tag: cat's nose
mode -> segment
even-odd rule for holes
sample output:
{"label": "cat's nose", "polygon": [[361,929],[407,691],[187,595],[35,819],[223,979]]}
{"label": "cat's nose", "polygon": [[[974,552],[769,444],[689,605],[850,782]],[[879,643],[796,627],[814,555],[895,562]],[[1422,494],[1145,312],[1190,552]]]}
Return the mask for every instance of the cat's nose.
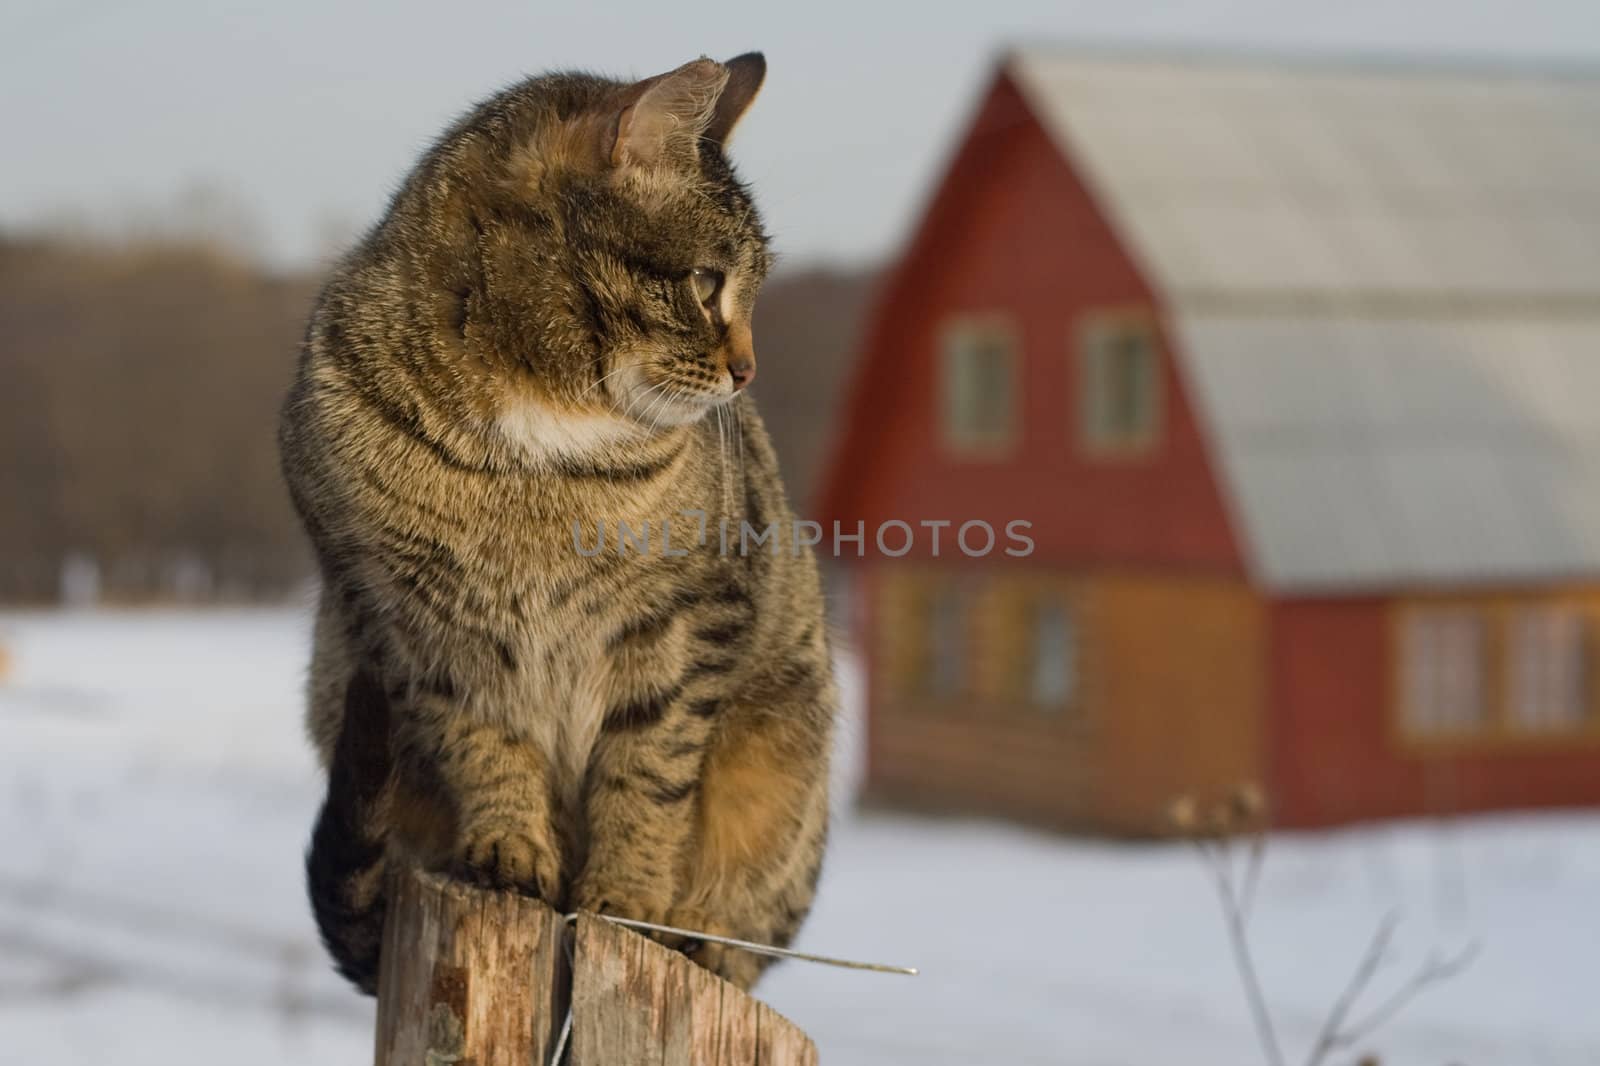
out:
{"label": "cat's nose", "polygon": [[735,391],[743,390],[755,377],[756,369],[752,332],[748,322],[736,322],[730,326],[725,343],[726,363]]}

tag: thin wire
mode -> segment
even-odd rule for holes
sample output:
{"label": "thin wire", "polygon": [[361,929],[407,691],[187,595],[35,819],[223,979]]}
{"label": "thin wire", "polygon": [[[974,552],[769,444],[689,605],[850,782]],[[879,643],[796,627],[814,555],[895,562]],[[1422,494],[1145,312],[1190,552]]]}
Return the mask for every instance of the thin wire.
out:
{"label": "thin wire", "polygon": [[550,1066],[558,1066],[562,1063],[571,1034],[573,1023],[573,1009],[570,1004],[550,1060]]}
{"label": "thin wire", "polygon": [[[604,915],[586,915],[624,927],[660,932],[721,944],[758,954],[792,959],[849,969],[916,976],[919,972],[918,968],[842,959],[800,952],[771,945],[653,923]],[[573,1026],[573,1005],[570,1003],[550,1059],[550,1066],[560,1066],[568,1047]],[[571,927],[583,912],[565,914],[564,923]],[[570,938],[564,938],[570,962],[575,965]]]}
{"label": "thin wire", "polygon": [[[794,959],[842,968],[914,976],[919,974],[918,968],[843,959],[807,953],[756,942],[637,920],[604,915],[589,915],[611,923],[631,928],[661,932],[730,946],[757,954]],[[575,912],[565,918],[570,923],[575,921],[579,914]]]}
{"label": "thin wire", "polygon": [[[574,1017],[573,1004],[569,1000],[569,1005],[556,1043],[549,1061],[549,1066],[561,1066],[572,1032]],[[568,962],[568,975],[571,975],[575,966],[575,948],[572,935],[568,935],[567,928],[571,923],[570,917],[563,922],[562,946]]]}

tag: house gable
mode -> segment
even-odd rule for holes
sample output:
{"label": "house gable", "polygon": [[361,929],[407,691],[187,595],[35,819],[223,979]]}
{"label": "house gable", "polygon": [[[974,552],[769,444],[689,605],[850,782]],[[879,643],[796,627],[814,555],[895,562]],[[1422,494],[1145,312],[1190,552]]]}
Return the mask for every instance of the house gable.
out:
{"label": "house gable", "polygon": [[[870,322],[820,517],[848,532],[865,523],[868,555],[875,554],[871,532],[896,519],[918,530],[910,556],[926,558],[933,547],[922,521],[987,522],[1001,535],[1009,522],[1028,521],[1037,559],[1082,566],[1167,565],[1241,572],[1239,553],[1155,296],[1070,164],[1041,126],[1004,68],[993,82]],[[1083,442],[1079,335],[1086,322],[1103,315],[1135,315],[1150,323],[1159,341],[1160,425],[1148,445],[1131,454],[1099,454]],[[1001,451],[971,455],[952,448],[940,420],[941,333],[952,321],[1000,322],[1016,339],[1013,429]],[[951,529],[944,532],[939,557],[960,560]],[[886,546],[897,551],[905,537],[891,534]]]}

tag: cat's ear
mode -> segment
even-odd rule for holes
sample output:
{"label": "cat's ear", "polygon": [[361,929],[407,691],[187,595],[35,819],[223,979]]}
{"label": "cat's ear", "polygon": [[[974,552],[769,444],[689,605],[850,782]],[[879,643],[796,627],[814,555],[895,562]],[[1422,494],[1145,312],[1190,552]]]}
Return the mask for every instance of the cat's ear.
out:
{"label": "cat's ear", "polygon": [[723,65],[729,73],[726,83],[717,99],[711,118],[704,131],[704,138],[720,146],[724,145],[734,128],[752,104],[764,81],[767,66],[761,52],[749,52],[729,60]]}
{"label": "cat's ear", "polygon": [[712,60],[702,57],[665,74],[637,83],[629,89],[623,105],[616,115],[608,155],[611,165],[620,167],[626,164],[654,165],[676,144],[692,154],[696,142],[713,118],[722,92],[730,77],[728,69]]}

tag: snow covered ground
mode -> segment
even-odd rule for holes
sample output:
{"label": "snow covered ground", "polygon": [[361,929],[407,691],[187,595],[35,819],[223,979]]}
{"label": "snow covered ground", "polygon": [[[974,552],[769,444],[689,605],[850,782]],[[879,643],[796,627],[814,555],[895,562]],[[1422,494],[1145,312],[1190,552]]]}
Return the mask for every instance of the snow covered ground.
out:
{"label": "snow covered ground", "polygon": [[[332,977],[315,942],[300,883],[300,856],[319,789],[297,716],[308,623],[298,611],[0,615],[0,639],[15,661],[0,689],[0,1061],[48,1064],[347,1064],[368,1061],[371,1006]],[[988,823],[873,816],[840,822],[818,906],[800,945],[820,952],[920,965],[924,976],[904,979],[786,963],[759,990],[818,1039],[827,1064],[1245,1064],[1261,1062],[1208,880],[1186,847],[1074,841]],[[1431,992],[1360,1050],[1382,1049],[1385,1066],[1600,1064],[1600,815],[1561,815],[1385,827],[1273,840],[1255,911],[1256,956],[1292,1062],[1297,1063],[1384,913],[1405,913],[1393,961],[1378,973],[1377,1001],[1430,950],[1483,942],[1472,969]]]}

